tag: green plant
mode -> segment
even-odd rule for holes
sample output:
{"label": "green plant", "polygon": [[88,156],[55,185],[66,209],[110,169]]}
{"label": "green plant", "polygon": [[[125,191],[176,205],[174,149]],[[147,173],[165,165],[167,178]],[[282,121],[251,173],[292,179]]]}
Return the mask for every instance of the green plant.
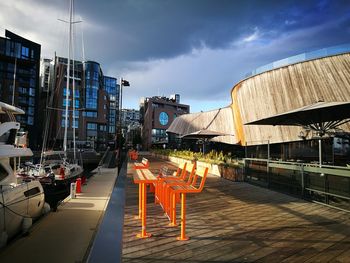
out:
{"label": "green plant", "polygon": [[208,153],[203,155],[203,153],[199,152],[193,152],[189,150],[185,150],[177,151],[179,150],[161,149],[156,149],[152,151],[155,153],[167,156],[171,156],[185,159],[190,160],[196,160],[208,163],[215,164],[223,165],[227,167],[239,167],[241,166],[237,159],[233,159],[231,153],[230,153],[226,155],[221,151],[217,152],[213,150]]}

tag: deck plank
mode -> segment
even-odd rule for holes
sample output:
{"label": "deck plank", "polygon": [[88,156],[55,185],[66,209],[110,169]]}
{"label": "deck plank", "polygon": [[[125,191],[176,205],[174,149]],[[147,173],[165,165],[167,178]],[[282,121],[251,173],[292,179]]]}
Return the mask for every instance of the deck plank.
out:
{"label": "deck plank", "polygon": [[[141,230],[141,221],[134,218],[138,210],[138,189],[132,180],[132,176],[135,172],[130,165],[127,181],[123,244],[123,262],[255,262],[322,262],[326,261],[345,262],[349,259],[350,237],[350,217],[348,213],[340,211],[245,183],[236,183],[212,176],[208,176],[205,188],[202,193],[194,195],[189,194],[187,198],[187,226],[186,233],[191,239],[187,241],[177,241],[175,237],[180,234],[180,227],[167,227],[168,221],[159,205],[155,204],[153,195],[149,193],[147,207],[147,231],[154,235],[149,239],[137,239],[136,234]],[[165,161],[149,157],[151,173],[157,173]],[[167,163],[170,169],[177,170],[173,164]],[[176,214],[180,214],[180,208],[178,204]]]}

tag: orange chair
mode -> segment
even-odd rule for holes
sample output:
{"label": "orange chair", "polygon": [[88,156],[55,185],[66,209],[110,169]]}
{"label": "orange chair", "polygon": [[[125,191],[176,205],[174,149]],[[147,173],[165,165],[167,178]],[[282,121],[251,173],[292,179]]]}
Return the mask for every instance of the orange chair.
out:
{"label": "orange chair", "polygon": [[129,151],[129,156],[131,160],[137,160],[138,158],[138,152],[134,150],[130,150],[132,151]]}
{"label": "orange chair", "polygon": [[144,158],[143,157],[141,163],[135,162],[134,164],[134,168],[135,170],[140,169],[148,169],[150,164],[149,163],[148,159]]}
{"label": "orange chair", "polygon": [[163,194],[164,195],[163,190],[164,192],[164,186],[166,182],[176,180],[184,180],[184,179],[186,175],[186,167],[187,163],[186,162],[184,163],[179,165],[176,172],[171,176],[167,176],[165,173],[164,166],[163,169],[162,167],[158,176],[158,179],[156,187],[155,199],[155,203],[160,203],[164,210]]}
{"label": "orange chair", "polygon": [[[173,222],[170,205],[170,187],[176,185],[189,185],[193,184],[194,177],[196,169],[196,165],[191,163],[190,163],[186,165],[185,169],[183,169],[183,173],[181,177],[182,178],[168,178],[170,179],[164,181],[161,187],[161,203],[164,210],[166,214],[171,222],[170,225],[175,226],[176,224],[177,223],[173,224]],[[178,203],[180,201],[179,194],[175,195],[175,199]]]}
{"label": "orange chair", "polygon": [[[179,237],[176,239],[181,240],[188,240],[189,238],[190,237],[186,237],[185,231],[186,227],[186,194],[191,193],[199,193],[203,190],[208,172],[208,168],[203,169],[197,172],[195,176],[194,175],[193,183],[189,185],[179,184],[170,186],[170,206],[172,217],[171,215],[173,225],[176,225],[176,200],[175,195],[177,194],[181,194],[181,233]],[[201,177],[201,181],[198,188],[195,185],[198,177]]]}

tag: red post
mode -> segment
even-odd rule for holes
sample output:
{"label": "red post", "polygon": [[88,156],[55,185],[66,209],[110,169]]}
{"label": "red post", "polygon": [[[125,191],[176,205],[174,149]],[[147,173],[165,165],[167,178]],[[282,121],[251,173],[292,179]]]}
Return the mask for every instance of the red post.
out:
{"label": "red post", "polygon": [[81,193],[81,178],[77,178],[76,183],[76,193]]}

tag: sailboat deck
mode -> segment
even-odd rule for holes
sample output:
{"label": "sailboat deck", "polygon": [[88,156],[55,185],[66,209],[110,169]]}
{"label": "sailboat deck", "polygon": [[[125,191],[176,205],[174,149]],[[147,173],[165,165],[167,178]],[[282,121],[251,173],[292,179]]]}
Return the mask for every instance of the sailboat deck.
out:
{"label": "sailboat deck", "polygon": [[[141,221],[134,218],[138,211],[138,189],[131,179],[134,171],[130,162],[128,169],[127,181],[122,258],[123,262],[274,262],[348,262],[350,258],[350,214],[245,183],[233,182],[209,175],[203,193],[187,196],[187,228],[186,233],[190,237],[190,241],[177,241],[176,237],[180,234],[180,227],[167,227],[168,221],[159,205],[154,204],[153,194],[148,194],[147,213],[147,232],[151,233],[152,237],[145,239],[140,239],[135,236],[141,231]],[[147,157],[150,162],[150,171],[157,172],[166,161]],[[167,162],[168,166],[175,170],[175,166]]]}

